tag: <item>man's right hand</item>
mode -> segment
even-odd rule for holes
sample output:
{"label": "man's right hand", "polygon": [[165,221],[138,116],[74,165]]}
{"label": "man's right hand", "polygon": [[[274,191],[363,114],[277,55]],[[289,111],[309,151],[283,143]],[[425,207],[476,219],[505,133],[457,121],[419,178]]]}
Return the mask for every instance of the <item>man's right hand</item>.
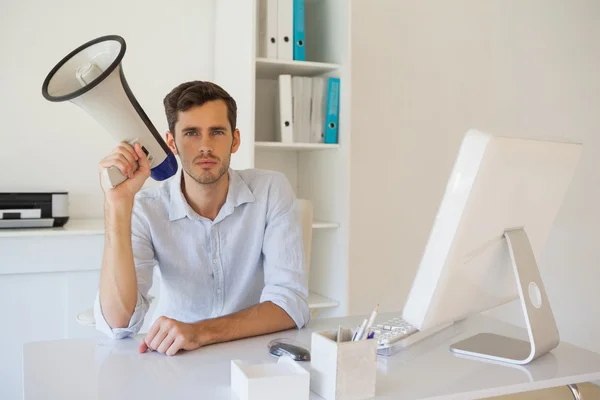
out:
{"label": "man's right hand", "polygon": [[[128,142],[122,142],[116,148],[99,163],[99,168],[101,184],[107,200],[112,201],[118,201],[122,199],[132,200],[135,195],[142,187],[147,179],[150,175],[150,169],[148,161],[139,143],[135,143],[133,147]],[[129,178],[112,189],[106,180],[102,171],[105,168],[109,168],[113,166],[118,167],[122,174]],[[138,166],[136,171],[136,162]]]}

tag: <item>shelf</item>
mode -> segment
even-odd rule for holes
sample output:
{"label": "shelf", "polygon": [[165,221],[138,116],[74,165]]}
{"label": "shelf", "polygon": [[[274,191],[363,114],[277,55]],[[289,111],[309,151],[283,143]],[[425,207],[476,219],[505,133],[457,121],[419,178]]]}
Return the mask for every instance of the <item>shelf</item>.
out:
{"label": "shelf", "polygon": [[339,149],[341,145],[337,144],[313,143],[292,143],[270,142],[255,142],[255,147],[258,149],[278,151],[303,151],[326,150]]}
{"label": "shelf", "polygon": [[16,228],[0,229],[0,237],[40,237],[53,236],[98,235],[104,234],[104,223],[103,219],[70,219],[63,227],[51,228],[28,228],[18,229]]}
{"label": "shelf", "polygon": [[286,74],[300,76],[314,76],[326,73],[340,68],[340,65],[336,64],[306,61],[294,61],[260,58],[256,58],[256,77],[259,79],[275,79],[279,75]]}
{"label": "shelf", "polygon": [[312,292],[310,292],[308,298],[309,308],[312,309],[324,308],[335,307],[339,305],[338,302],[328,298]]}
{"label": "shelf", "polygon": [[339,224],[334,222],[333,222],[314,221],[312,225],[313,230],[314,229],[335,229],[339,227]]}

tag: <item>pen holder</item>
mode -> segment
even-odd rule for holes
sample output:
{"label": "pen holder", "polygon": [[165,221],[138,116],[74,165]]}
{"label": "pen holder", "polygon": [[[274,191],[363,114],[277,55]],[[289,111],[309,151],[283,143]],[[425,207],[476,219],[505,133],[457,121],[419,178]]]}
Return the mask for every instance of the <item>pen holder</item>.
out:
{"label": "pen holder", "polygon": [[377,356],[377,341],[370,339],[351,341],[352,333],[351,329],[342,329],[342,341],[337,342],[337,332],[329,331],[313,332],[311,339],[311,371],[310,386],[312,391],[326,400],[353,400],[371,398],[375,396],[376,386]]}
{"label": "pen holder", "polygon": [[310,383],[309,372],[303,368],[300,364],[288,356],[284,355],[279,358],[277,363],[263,363],[253,364],[245,363],[240,360],[231,360],[231,387],[236,396],[231,398],[236,398],[240,400],[280,400],[285,392],[284,398],[291,400],[307,400],[310,396]]}

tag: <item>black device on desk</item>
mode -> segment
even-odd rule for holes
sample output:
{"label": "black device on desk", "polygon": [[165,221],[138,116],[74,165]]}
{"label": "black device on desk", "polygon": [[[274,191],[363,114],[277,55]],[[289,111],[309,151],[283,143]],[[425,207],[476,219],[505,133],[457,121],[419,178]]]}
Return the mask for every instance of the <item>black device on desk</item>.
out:
{"label": "black device on desk", "polygon": [[68,209],[68,192],[0,192],[0,228],[22,228],[61,227],[69,220]]}
{"label": "black device on desk", "polygon": [[271,341],[268,345],[269,351],[272,356],[279,357],[285,355],[290,356],[293,360],[298,361],[310,361],[310,350],[300,343],[296,341],[290,339],[284,338],[279,338]]}

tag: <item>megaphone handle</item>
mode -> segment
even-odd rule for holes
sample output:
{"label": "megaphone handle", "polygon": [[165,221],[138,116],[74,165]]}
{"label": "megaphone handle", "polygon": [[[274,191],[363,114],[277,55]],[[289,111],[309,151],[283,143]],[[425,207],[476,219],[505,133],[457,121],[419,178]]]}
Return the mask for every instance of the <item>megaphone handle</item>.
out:
{"label": "megaphone handle", "polygon": [[105,180],[110,188],[113,188],[125,181],[127,177],[121,173],[120,169],[114,166],[108,168],[104,168],[104,172],[103,170]]}

